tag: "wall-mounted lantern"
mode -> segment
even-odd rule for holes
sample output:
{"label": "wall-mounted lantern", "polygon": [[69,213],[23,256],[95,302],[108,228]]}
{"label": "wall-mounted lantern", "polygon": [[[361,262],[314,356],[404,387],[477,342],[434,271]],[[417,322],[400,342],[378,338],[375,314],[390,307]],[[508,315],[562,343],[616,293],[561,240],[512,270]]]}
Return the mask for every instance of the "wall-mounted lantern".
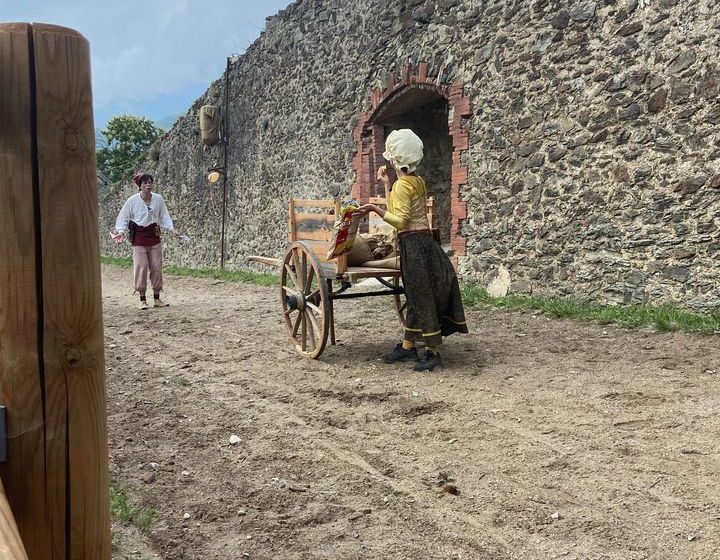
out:
{"label": "wall-mounted lantern", "polygon": [[213,184],[217,182],[220,178],[220,177],[225,175],[225,171],[223,167],[213,167],[208,169],[208,176],[207,176],[209,183]]}

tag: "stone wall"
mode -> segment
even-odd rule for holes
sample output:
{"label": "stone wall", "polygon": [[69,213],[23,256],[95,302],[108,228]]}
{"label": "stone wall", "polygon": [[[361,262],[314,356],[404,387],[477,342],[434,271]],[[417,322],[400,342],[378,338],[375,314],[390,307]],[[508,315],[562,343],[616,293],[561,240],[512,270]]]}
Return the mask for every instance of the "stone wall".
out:
{"label": "stone wall", "polygon": [[[300,0],[267,21],[265,32],[230,68],[226,266],[243,268],[247,254],[282,255],[287,241],[287,198],[346,196],[355,180],[353,134],[360,115],[371,107],[370,93],[407,66],[427,62],[440,83],[462,83],[473,113],[462,121],[471,138],[462,158],[469,175],[459,194],[467,206],[467,218],[458,223],[468,248],[457,260],[461,276],[510,291],[575,296],[604,303],[677,301],[691,308],[708,309],[719,303],[716,224],[720,183],[720,80],[718,76],[720,37],[720,5],[713,0],[484,1],[476,0]],[[223,105],[225,81],[222,76],[157,145],[157,158],[141,166],[156,175],[156,190],[165,196],[178,227],[193,236],[195,243],[186,247],[169,240],[166,260],[175,264],[216,267],[219,262],[223,180],[210,187],[206,169],[223,163],[223,146],[205,148],[201,144],[197,113],[202,104]],[[128,248],[111,246],[107,233],[123,199],[136,190],[128,183],[116,193],[102,192],[101,237],[105,254],[128,254]],[[442,173],[429,169],[424,173],[442,185]]]}

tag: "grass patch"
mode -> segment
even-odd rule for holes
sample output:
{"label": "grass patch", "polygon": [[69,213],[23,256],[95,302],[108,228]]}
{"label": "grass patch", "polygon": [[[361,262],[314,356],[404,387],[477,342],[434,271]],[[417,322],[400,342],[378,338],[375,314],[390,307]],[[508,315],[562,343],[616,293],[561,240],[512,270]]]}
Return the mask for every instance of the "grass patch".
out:
{"label": "grass patch", "polygon": [[187,387],[190,385],[190,381],[185,377],[184,376],[180,376],[176,378],[175,377],[174,382],[178,385],[183,387]]}
{"label": "grass patch", "polygon": [[720,332],[720,308],[709,314],[696,313],[668,304],[659,305],[637,304],[613,307],[584,302],[572,297],[559,298],[512,295],[501,297],[490,296],[484,289],[472,283],[466,282],[460,284],[464,304],[470,308],[484,305],[496,308],[531,310],[561,318],[568,318],[591,321],[607,324],[614,324],[624,328],[648,328],[663,332],[679,331],[709,335]]}
{"label": "grass patch", "polygon": [[101,256],[101,263],[103,264],[115,266],[123,268],[132,268],[133,264],[131,258],[122,258]]}
{"label": "grass patch", "polygon": [[136,513],[134,508],[130,503],[124,491],[111,486],[110,491],[111,518],[122,523],[126,523],[132,521]]}
{"label": "grass patch", "polygon": [[[212,268],[196,268],[172,266],[164,267],[164,272],[175,275],[187,277],[202,278],[209,278],[231,282],[241,282],[264,286],[277,286],[280,281],[279,275],[271,274],[265,274],[247,270],[235,270]],[[103,256],[100,261],[103,264],[128,268],[132,268],[132,260],[128,258],[107,257]]]}
{"label": "grass patch", "polygon": [[152,522],[156,515],[156,510],[150,508],[142,511],[139,515],[135,517],[135,523],[138,528],[141,532],[145,534],[147,533]]}
{"label": "grass patch", "polygon": [[[499,297],[490,296],[483,288],[471,282],[461,282],[460,287],[464,305],[469,308],[485,306],[501,309],[529,310],[548,314],[555,317],[591,321],[607,324],[614,324],[624,328],[647,328],[663,332],[679,331],[709,335],[720,332],[720,307],[709,314],[696,313],[668,304],[659,305],[639,304],[613,307],[584,302],[572,297],[560,298],[514,295]],[[277,286],[280,282],[278,274],[265,274],[244,270],[230,270],[211,268],[194,268],[169,266],[165,269],[167,273],[183,276],[202,278],[210,278],[234,282],[241,282],[264,286]],[[100,257],[103,264],[128,268],[133,266],[130,258]]]}
{"label": "grass patch", "polygon": [[113,520],[124,524],[129,523],[133,523],[143,534],[147,533],[152,522],[156,515],[156,511],[150,508],[139,511],[131,504],[124,490],[111,485],[110,490],[110,502],[111,516]]}

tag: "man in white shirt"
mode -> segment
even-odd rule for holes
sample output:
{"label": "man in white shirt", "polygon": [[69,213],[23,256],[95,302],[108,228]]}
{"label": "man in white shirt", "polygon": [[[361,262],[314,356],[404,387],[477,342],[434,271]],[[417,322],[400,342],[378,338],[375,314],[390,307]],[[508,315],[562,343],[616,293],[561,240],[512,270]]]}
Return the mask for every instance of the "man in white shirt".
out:
{"label": "man in white shirt", "polygon": [[122,243],[128,234],[132,246],[134,279],[134,287],[140,296],[140,309],[146,311],[149,307],[146,296],[148,273],[153,290],[154,307],[165,307],[169,305],[159,298],[163,287],[162,262],[162,245],[160,235],[161,227],[180,239],[181,233],[175,229],[162,195],[152,192],[153,177],[146,173],[136,174],[133,180],[138,186],[139,192],[127,199],[116,220],[115,231],[112,236],[115,243]]}

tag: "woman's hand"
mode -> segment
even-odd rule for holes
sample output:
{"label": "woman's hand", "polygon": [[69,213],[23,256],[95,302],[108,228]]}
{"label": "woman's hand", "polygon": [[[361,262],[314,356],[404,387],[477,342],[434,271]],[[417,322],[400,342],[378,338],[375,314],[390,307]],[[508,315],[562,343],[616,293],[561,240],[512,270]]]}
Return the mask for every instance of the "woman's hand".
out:
{"label": "woman's hand", "polygon": [[171,230],[172,235],[173,235],[177,238],[181,238],[182,236],[182,235],[178,230],[172,229],[174,230]]}
{"label": "woman's hand", "polygon": [[375,212],[377,214],[382,217],[385,213],[385,210],[381,208],[374,204],[364,204],[357,209],[353,214],[353,216],[364,216],[371,212]]}
{"label": "woman's hand", "polygon": [[110,233],[112,239],[116,244],[120,244],[121,243],[125,240],[125,236],[123,232],[111,232],[111,235]]}
{"label": "woman's hand", "polygon": [[377,175],[377,180],[383,183],[384,184],[388,184],[390,180],[387,171],[387,167],[384,165],[378,168]]}
{"label": "woman's hand", "polygon": [[361,217],[366,215],[373,210],[374,205],[370,204],[365,204],[356,209],[353,213],[353,217],[359,216]]}

